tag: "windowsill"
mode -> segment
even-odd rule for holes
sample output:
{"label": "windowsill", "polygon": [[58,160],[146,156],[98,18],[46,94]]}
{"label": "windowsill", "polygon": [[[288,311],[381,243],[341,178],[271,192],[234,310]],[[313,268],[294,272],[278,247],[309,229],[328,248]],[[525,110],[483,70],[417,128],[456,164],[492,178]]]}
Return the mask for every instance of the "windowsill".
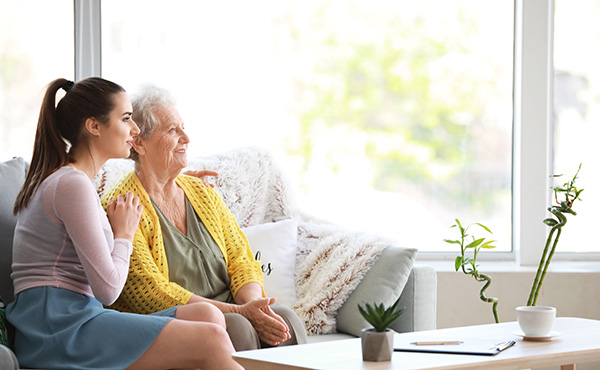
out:
{"label": "windowsill", "polygon": [[[593,274],[600,274],[600,263],[597,261],[552,261],[547,272],[554,273],[570,273]],[[481,261],[478,263],[480,272],[491,273],[513,272],[520,273],[533,273],[537,271],[537,266],[519,266],[513,261]],[[454,261],[444,260],[418,260],[415,263],[432,266],[438,272],[455,272],[454,265]]]}

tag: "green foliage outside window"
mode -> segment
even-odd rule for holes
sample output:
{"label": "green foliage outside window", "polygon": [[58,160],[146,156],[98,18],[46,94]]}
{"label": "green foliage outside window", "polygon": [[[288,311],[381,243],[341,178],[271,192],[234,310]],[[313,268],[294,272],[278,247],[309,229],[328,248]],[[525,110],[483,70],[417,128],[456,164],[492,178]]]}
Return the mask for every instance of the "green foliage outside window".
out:
{"label": "green foliage outside window", "polygon": [[[498,144],[499,128],[486,122],[488,100],[500,94],[496,75],[491,64],[488,72],[478,74],[467,66],[472,58],[466,39],[443,40],[442,35],[430,35],[424,31],[424,20],[417,18],[408,24],[406,20],[390,16],[384,25],[380,25],[384,37],[362,38],[331,29],[316,21],[323,29],[323,40],[318,40],[328,52],[315,62],[313,67],[316,77],[311,88],[312,96],[303,96],[308,103],[301,115],[300,141],[295,151],[303,157],[307,169],[314,158],[314,137],[324,132],[333,136],[337,131],[361,138],[359,144],[353,141],[349,150],[361,151],[375,169],[371,180],[374,188],[383,191],[398,191],[410,184],[416,185],[426,183],[441,185],[437,192],[440,201],[476,205],[482,211],[492,210],[499,198],[494,195],[508,189],[509,185],[497,167],[482,168],[481,163],[498,162],[498,153],[493,150]],[[478,32],[478,21],[462,17],[460,35],[467,35]],[[340,143],[327,158],[332,172],[338,168],[337,153],[343,152],[344,138],[339,136]]]}

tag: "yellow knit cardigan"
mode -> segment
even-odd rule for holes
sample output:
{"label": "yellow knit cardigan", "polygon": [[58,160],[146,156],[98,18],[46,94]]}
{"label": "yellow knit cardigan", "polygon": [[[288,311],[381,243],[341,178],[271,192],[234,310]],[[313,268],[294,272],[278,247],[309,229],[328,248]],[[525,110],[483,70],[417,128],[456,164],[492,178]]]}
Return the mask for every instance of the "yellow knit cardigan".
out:
{"label": "yellow knit cardigan", "polygon": [[[102,204],[105,209],[110,201],[120,194],[126,194],[129,190],[139,197],[140,203],[144,207],[140,222],[133,241],[133,252],[131,257],[128,277],[121,295],[111,307],[121,311],[140,313],[152,313],[178,305],[187,304],[193,292],[188,291],[176,283],[170,282],[167,261],[159,219],[148,194],[143,187],[136,174],[133,170],[102,196]],[[255,259],[249,246],[247,239],[240,229],[233,216],[219,195],[210,187],[197,178],[180,174],[176,179],[176,183],[183,189],[194,209],[220,248],[225,258],[228,274],[231,279],[230,289],[234,297],[243,285],[252,282],[263,284],[263,276],[260,264]]]}

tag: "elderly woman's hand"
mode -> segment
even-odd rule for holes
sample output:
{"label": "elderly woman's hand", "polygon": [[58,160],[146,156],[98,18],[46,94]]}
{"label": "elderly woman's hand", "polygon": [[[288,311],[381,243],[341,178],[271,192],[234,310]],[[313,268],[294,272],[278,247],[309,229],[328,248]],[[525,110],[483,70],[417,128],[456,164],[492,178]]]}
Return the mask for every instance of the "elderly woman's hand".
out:
{"label": "elderly woman's hand", "polygon": [[240,306],[240,313],[250,321],[262,341],[270,345],[275,346],[285,341],[291,337],[287,326],[284,320],[272,310],[269,306],[275,303],[276,299],[274,298],[258,298]]}
{"label": "elderly woman's hand", "polygon": [[218,173],[214,171],[206,170],[188,170],[182,173],[189,176],[194,176],[201,179],[204,183],[205,185],[210,186],[214,188],[214,184],[210,183],[209,181],[209,177],[218,177]]}

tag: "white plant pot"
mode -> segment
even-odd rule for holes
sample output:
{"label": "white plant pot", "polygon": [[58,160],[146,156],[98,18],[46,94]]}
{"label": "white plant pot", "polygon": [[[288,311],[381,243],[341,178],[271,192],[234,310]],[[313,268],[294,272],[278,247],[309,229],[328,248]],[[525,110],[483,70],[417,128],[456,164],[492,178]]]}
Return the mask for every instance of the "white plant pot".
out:
{"label": "white plant pot", "polygon": [[361,333],[361,340],[363,361],[391,361],[392,356],[394,349],[393,347],[395,331],[388,329],[383,332],[378,332],[373,329],[363,329]]}
{"label": "white plant pot", "polygon": [[532,337],[545,337],[549,335],[553,329],[557,308],[548,306],[522,306],[516,308],[517,320],[519,325],[525,336]]}

